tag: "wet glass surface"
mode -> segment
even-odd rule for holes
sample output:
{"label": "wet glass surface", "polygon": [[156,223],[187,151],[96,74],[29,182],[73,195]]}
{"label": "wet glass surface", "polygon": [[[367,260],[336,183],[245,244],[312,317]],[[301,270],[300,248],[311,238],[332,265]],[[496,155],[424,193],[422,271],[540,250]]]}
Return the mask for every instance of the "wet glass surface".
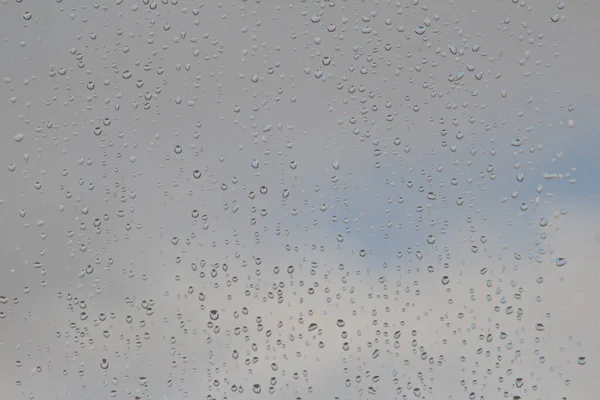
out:
{"label": "wet glass surface", "polygon": [[0,269],[0,397],[8,399],[500,399],[593,399],[600,380],[600,333],[598,248],[600,244],[598,133],[600,3],[592,1],[492,0],[488,1],[266,0],[203,1],[173,0],[1,0],[0,5],[0,131],[0,200],[2,265]]}

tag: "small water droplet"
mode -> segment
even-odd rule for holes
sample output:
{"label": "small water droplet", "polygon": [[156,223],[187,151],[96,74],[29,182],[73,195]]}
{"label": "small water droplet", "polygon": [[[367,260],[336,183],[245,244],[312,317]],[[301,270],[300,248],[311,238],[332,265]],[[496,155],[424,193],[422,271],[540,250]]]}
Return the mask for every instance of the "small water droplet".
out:
{"label": "small water droplet", "polygon": [[535,329],[538,331],[543,331],[545,330],[545,326],[541,323],[537,323],[535,326]]}
{"label": "small water droplet", "polygon": [[556,266],[561,267],[562,267],[568,263],[567,259],[562,257],[557,257],[555,261]]}

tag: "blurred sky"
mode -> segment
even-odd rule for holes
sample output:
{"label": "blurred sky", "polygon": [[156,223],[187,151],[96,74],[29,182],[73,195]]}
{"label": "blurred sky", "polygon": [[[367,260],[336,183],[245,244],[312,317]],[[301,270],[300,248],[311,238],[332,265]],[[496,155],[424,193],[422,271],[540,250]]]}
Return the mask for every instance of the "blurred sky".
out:
{"label": "blurred sky", "polygon": [[[600,243],[598,102],[598,2],[505,1],[403,2],[372,1],[296,2],[254,1],[214,2],[171,1],[3,1],[0,6],[2,48],[0,97],[2,241],[3,266],[0,275],[0,391],[6,398],[81,399],[124,398],[329,398],[448,398],[517,396],[544,399],[590,397],[599,379],[598,247]],[[277,377],[273,395],[269,395],[270,378]],[[218,310],[219,319],[210,323],[210,310]],[[243,386],[244,393],[232,392],[231,385]],[[261,395],[253,393],[252,385],[261,384]],[[558,268],[557,257],[569,261]]]}

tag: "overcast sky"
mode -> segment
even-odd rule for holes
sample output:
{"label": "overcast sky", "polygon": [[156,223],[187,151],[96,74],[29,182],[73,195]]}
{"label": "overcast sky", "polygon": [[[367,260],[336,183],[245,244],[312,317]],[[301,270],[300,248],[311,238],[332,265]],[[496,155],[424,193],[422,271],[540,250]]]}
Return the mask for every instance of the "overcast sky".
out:
{"label": "overcast sky", "polygon": [[385,399],[582,398],[595,394],[600,378],[599,270],[597,248],[600,244],[598,95],[600,54],[597,1],[508,0],[435,2],[259,0],[205,3],[185,0],[4,0],[0,2],[0,86],[2,262],[0,270],[0,394],[6,399],[257,399]]}

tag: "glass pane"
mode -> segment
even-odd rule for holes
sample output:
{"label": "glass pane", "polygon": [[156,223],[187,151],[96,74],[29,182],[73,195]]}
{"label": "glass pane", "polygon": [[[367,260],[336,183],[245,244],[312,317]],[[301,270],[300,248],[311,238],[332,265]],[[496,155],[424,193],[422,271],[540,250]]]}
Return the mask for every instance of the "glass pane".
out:
{"label": "glass pane", "polygon": [[599,179],[597,109],[600,104],[598,1],[494,0],[490,1],[272,0],[195,1],[191,0],[3,0],[0,5],[0,84],[2,263],[0,270],[0,392],[5,399],[472,399],[574,399],[595,397],[600,377],[600,321],[596,246],[600,245]]}

